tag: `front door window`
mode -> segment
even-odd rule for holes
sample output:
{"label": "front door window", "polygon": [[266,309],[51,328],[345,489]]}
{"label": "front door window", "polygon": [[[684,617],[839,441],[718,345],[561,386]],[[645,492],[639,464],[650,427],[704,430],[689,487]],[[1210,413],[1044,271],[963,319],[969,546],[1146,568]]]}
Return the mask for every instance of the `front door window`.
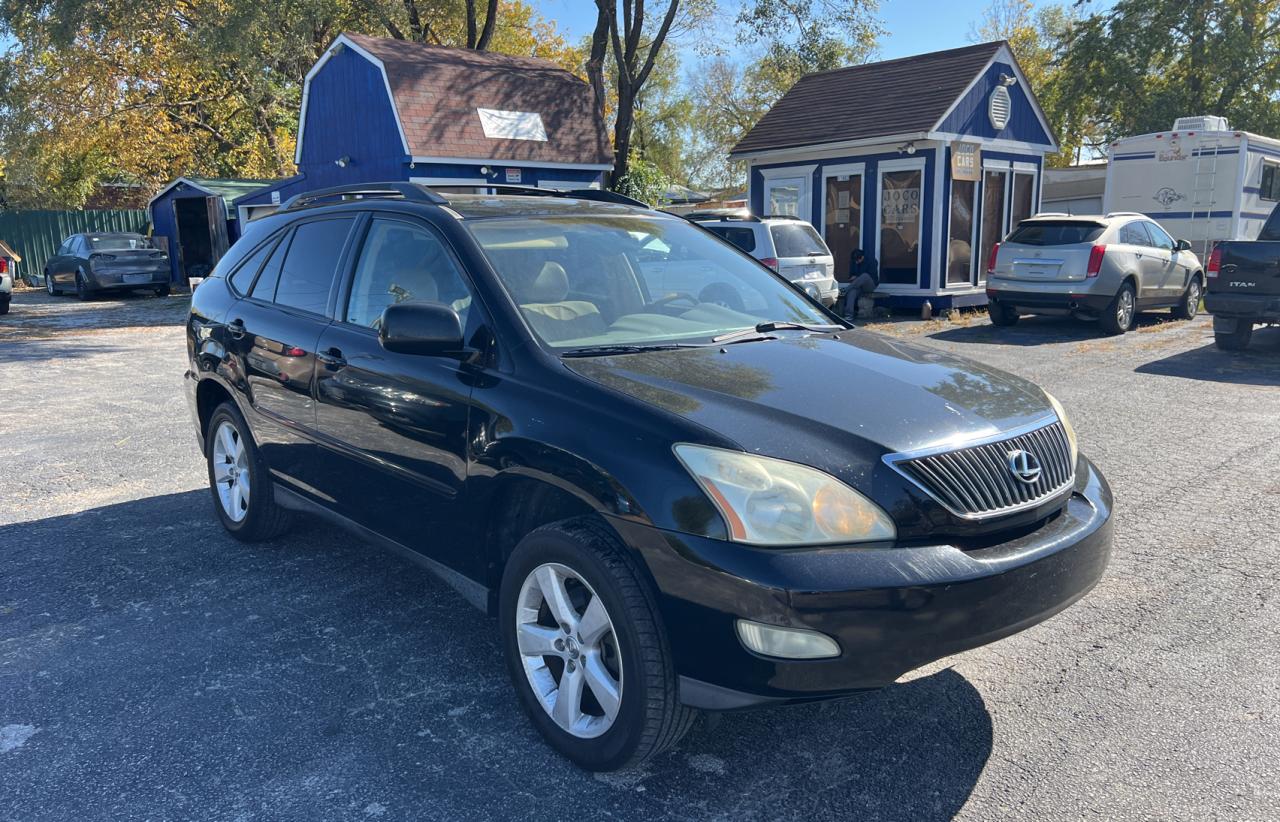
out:
{"label": "front door window", "polygon": [[879,246],[880,250],[880,282],[886,284],[917,284],[921,233],[921,199],[922,169],[888,171],[881,174]]}
{"label": "front door window", "polygon": [[1010,231],[1020,222],[1031,217],[1033,213],[1034,191],[1034,175],[1027,173],[1014,173],[1011,205],[1011,218],[1009,227]]}
{"label": "front door window", "polygon": [[824,219],[824,238],[834,258],[836,276],[844,280],[848,276],[853,251],[861,246],[861,221],[862,175],[849,175],[844,177],[828,177],[826,181]]}

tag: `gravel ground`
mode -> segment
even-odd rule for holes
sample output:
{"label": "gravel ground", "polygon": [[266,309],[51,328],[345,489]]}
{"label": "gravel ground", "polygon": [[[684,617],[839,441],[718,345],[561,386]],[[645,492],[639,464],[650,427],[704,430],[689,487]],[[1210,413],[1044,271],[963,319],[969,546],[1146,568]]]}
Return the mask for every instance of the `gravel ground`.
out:
{"label": "gravel ground", "polygon": [[974,316],[951,322],[881,324],[878,329],[989,362],[1040,382],[1071,409],[1084,448],[1107,473],[1117,497],[1115,558],[1100,586],[1076,607],[1020,635],[932,666],[897,686],[849,702],[726,715],[700,723],[678,749],[631,773],[591,777],[548,752],[523,718],[505,676],[494,626],[418,568],[312,523],[273,544],[250,548],[226,537],[215,520],[179,383],[184,364],[181,297],[88,303],[22,291],[0,330],[0,819],[560,819],[572,816],[650,819],[1280,819],[1280,472],[1280,329],[1257,332],[1253,349],[1240,355],[1215,351],[1208,321],[1146,321],[1137,332],[1115,340],[1069,320],[1031,319],[1005,332]]}

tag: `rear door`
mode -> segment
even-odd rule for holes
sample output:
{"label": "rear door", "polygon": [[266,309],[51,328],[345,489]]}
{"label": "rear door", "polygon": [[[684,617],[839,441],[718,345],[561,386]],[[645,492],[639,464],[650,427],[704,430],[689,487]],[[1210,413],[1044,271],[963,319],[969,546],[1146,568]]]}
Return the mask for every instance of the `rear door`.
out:
{"label": "rear door", "polygon": [[[249,402],[260,424],[254,427],[259,444],[274,474],[311,493],[320,462],[315,439],[316,422],[313,386],[318,341],[329,320],[330,295],[343,262],[354,217],[345,215],[302,222],[281,236],[268,256],[257,250],[249,259],[267,259],[248,287],[247,296],[228,311],[226,331],[240,356]],[[239,288],[244,279],[240,270],[232,274],[232,284]]]}
{"label": "rear door", "polygon": [[[819,288],[821,282],[834,276],[834,261],[824,242],[814,228],[806,222],[798,220],[768,224],[768,229],[774,244],[778,262],[778,270],[781,275],[798,285]],[[810,290],[811,296],[817,297],[816,291]]]}
{"label": "rear door", "polygon": [[462,508],[467,469],[468,424],[474,368],[456,357],[411,355],[386,351],[379,343],[378,330],[385,307],[402,302],[419,301],[443,303],[459,313],[467,339],[481,326],[480,310],[461,266],[443,237],[427,223],[403,215],[379,214],[369,221],[350,283],[337,307],[335,320],[320,337],[316,388],[318,428],[328,456],[317,484],[348,518],[456,569],[478,575],[480,557],[460,538],[468,526]]}
{"label": "rear door", "polygon": [[1085,280],[1092,247],[1106,229],[1102,224],[1087,220],[1036,220],[1019,223],[1000,247],[997,254],[996,276],[1005,279],[1050,282],[1072,282]]}

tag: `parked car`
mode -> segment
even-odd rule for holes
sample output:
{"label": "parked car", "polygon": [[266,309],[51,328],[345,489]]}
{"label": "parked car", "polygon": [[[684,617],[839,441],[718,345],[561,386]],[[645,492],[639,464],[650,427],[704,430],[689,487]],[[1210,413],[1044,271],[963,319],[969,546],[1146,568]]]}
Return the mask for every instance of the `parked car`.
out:
{"label": "parked car", "polygon": [[1107,333],[1122,334],[1133,328],[1139,311],[1170,307],[1177,318],[1190,319],[1198,313],[1205,280],[1202,266],[1186,240],[1175,241],[1157,222],[1139,213],[1118,212],[1100,216],[1070,216],[1063,214],[1042,214],[1020,222],[1003,242],[995,245],[989,256],[986,289],[991,320],[997,326],[1012,326],[1022,313],[1065,314],[1098,320]]}
{"label": "parked car", "polygon": [[1249,346],[1255,324],[1280,324],[1280,206],[1272,210],[1256,241],[1221,241],[1212,250],[1207,270],[1207,292],[1204,300],[1206,309],[1213,317],[1215,340],[1218,347],[1227,350],[1241,350]]}
{"label": "parked car", "polygon": [[820,235],[807,221],[794,217],[755,217],[744,211],[724,212],[694,212],[686,217],[746,252],[805,290],[810,296],[829,307],[835,304],[839,292],[834,276],[834,260],[831,252]]}
{"label": "parked car", "polygon": [[170,293],[170,265],[168,255],[155,248],[147,237],[135,233],[91,233],[72,235],[65,240],[54,255],[45,263],[44,280],[47,292],[53,296],[70,290],[84,301],[104,292],[150,290],[160,297]]}
{"label": "parked car", "polygon": [[[532,722],[554,748],[584,768],[604,771],[629,766],[676,743],[700,709],[723,710],[834,698],[887,685],[929,661],[1002,638],[1044,620],[1082,597],[1101,577],[1111,549],[1111,492],[1100,473],[1082,454],[1061,404],[1026,380],[938,352],[854,329],[735,248],[686,222],[598,190],[538,196],[449,195],[404,182],[313,192],[254,222],[194,294],[187,326],[187,391],[218,517],[233,537],[250,542],[282,535],[295,511],[315,514],[425,565],[498,623],[509,675]],[[650,287],[647,273],[660,249],[701,276],[680,294]]]}
{"label": "parked car", "polygon": [[13,273],[10,269],[9,261],[5,256],[0,256],[0,316],[9,312],[11,302],[13,285]]}

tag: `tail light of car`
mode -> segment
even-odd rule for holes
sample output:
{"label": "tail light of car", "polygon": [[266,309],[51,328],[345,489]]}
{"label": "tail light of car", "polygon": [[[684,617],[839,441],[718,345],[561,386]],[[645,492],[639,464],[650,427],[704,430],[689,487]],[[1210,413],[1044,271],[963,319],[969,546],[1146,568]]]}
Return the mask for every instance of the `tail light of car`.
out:
{"label": "tail light of car", "polygon": [[989,277],[994,276],[995,272],[1000,243],[996,242],[993,246],[990,252],[987,264],[987,276]]}
{"label": "tail light of car", "polygon": [[1086,274],[1086,278],[1094,278],[1099,276],[1106,251],[1106,246],[1102,244],[1097,244],[1092,247],[1087,265]]}
{"label": "tail light of car", "polygon": [[115,255],[103,253],[94,253],[89,256],[90,267],[92,267],[95,263],[111,261],[116,259]]}
{"label": "tail light of car", "polygon": [[1206,271],[1206,276],[1210,278],[1215,278],[1219,275],[1221,268],[1221,247],[1215,246],[1212,251],[1209,259]]}
{"label": "tail light of car", "polygon": [[761,263],[775,271],[779,271],[779,262],[777,258],[770,257],[768,258],[760,258]]}
{"label": "tail light of car", "polygon": [[0,257],[0,275],[7,273],[8,267],[8,262],[7,258]]}

